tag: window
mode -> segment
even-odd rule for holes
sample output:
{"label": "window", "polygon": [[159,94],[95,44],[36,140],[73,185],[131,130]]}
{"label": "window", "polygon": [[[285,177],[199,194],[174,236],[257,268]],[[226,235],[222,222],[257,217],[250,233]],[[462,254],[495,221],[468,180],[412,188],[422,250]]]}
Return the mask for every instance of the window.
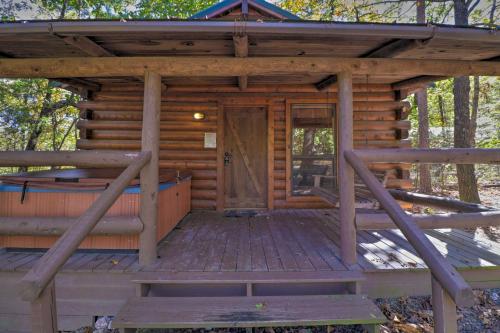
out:
{"label": "window", "polygon": [[292,196],[296,196],[311,195],[311,187],[320,187],[331,190],[336,189],[336,133],[334,132],[335,116],[335,109],[334,104],[291,104],[291,173],[292,183],[291,190]]}

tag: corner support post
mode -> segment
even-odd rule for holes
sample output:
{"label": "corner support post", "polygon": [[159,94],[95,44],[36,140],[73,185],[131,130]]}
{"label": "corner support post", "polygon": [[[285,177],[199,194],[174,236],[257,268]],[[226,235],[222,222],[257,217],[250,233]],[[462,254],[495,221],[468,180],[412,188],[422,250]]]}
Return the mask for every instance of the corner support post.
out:
{"label": "corner support post", "polygon": [[151,151],[151,158],[148,164],[141,170],[140,177],[140,185],[141,189],[140,200],[140,209],[139,216],[144,226],[144,228],[140,235],[139,244],[139,262],[141,266],[146,266],[151,264],[156,260],[157,254],[157,237],[158,195],[159,171],[159,149],[160,127],[161,97],[161,77],[158,73],[146,71],[144,79],[144,91],[142,132],[141,151]]}
{"label": "corner support post", "polygon": [[457,317],[457,312],[456,305],[453,300],[447,292],[443,288],[437,279],[432,274],[432,303],[434,319],[434,333],[458,332]]}
{"label": "corner support post", "polygon": [[55,280],[53,279],[42,292],[39,297],[31,302],[31,314],[32,332],[37,333],[58,333],[57,324],[56,297],[55,292]]}
{"label": "corner support post", "polygon": [[341,253],[343,263],[349,266],[357,263],[356,244],[355,212],[354,170],[345,158],[344,153],[353,149],[353,97],[352,72],[341,72],[337,74],[338,86],[338,129],[339,133],[338,156],[338,177],[340,200],[339,214],[340,216]]}

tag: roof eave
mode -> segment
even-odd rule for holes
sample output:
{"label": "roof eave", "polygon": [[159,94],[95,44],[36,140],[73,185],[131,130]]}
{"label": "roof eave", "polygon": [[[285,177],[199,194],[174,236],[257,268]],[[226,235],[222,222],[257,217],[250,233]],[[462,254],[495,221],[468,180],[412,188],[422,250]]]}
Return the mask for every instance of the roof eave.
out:
{"label": "roof eave", "polygon": [[185,21],[60,21],[16,23],[0,23],[0,34],[18,34],[41,33],[76,34],[88,35],[106,32],[120,33],[139,32],[147,33],[151,32],[176,33],[195,32],[206,33],[233,33],[239,24],[248,33],[291,35],[310,35],[327,37],[344,36],[358,36],[412,39],[442,38],[447,39],[479,41],[496,43],[500,43],[500,36],[496,30],[472,28],[463,28],[447,26],[438,26],[375,24],[363,24],[303,21],[299,22],[244,22],[210,21],[185,20]]}

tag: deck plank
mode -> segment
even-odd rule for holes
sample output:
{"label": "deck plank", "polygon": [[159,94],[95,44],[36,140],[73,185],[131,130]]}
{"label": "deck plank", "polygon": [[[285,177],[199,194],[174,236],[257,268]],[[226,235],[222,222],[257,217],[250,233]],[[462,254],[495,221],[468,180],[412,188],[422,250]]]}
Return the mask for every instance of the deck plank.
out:
{"label": "deck plank", "polygon": [[239,226],[238,258],[237,259],[237,271],[252,271],[251,243],[250,240],[250,224],[247,218],[238,220]]}
{"label": "deck plank", "polygon": [[258,233],[261,240],[267,265],[269,271],[283,271],[283,267],[274,241],[271,234],[269,227],[269,222],[270,218],[266,215],[267,216],[260,215],[252,219],[252,223],[256,224]]}
{"label": "deck plank", "polygon": [[248,220],[250,231],[251,260],[251,265],[252,271],[269,271],[269,267],[268,267],[262,238],[261,227],[257,220],[254,218],[248,218]]}
{"label": "deck plank", "polygon": [[287,246],[290,248],[290,252],[293,256],[299,268],[299,270],[304,271],[316,270],[310,259],[305,251],[299,242],[298,243],[291,231],[284,226],[290,222],[286,219],[288,218],[285,211],[279,211],[277,212],[273,212],[274,217],[271,223],[277,233],[275,233],[281,237],[278,237],[285,241]]}
{"label": "deck plank", "polygon": [[239,228],[239,224],[232,218],[228,227],[227,238],[221,264],[221,271],[236,271],[237,267],[238,257],[238,250]]}
{"label": "deck plank", "polygon": [[318,252],[324,261],[334,270],[342,270],[347,269],[341,261],[340,256],[340,250],[325,234],[318,225],[317,216],[314,212],[310,211],[305,213],[305,218],[299,222],[303,229],[308,229],[303,231],[310,239],[318,245]]}
{"label": "deck plank", "polygon": [[359,295],[337,295],[333,296],[298,296],[236,297],[141,297],[131,298],[120,311],[113,321],[113,328],[161,328],[252,327],[299,326],[366,324],[381,324],[387,320],[375,304],[365,296]]}
{"label": "deck plank", "polygon": [[281,229],[277,224],[275,220],[276,216],[271,215],[268,226],[271,236],[275,242],[277,251],[284,269],[286,271],[311,270],[313,266],[304,257],[303,264],[299,267],[298,261],[301,261],[295,254],[293,245],[289,244],[289,239],[284,236]]}

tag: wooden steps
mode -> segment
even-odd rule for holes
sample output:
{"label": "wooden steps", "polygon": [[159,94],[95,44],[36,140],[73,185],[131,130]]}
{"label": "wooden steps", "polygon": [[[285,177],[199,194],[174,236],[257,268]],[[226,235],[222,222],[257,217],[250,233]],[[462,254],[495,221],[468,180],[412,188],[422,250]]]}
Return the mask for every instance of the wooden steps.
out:
{"label": "wooden steps", "polygon": [[350,271],[321,271],[299,272],[138,272],[132,280],[138,287],[136,296],[173,297],[210,296],[279,296],[302,295],[317,295],[350,294],[359,293],[359,283],[365,279],[363,272],[356,270]]}
{"label": "wooden steps", "polygon": [[363,295],[311,295],[307,296],[253,296],[223,297],[135,297],[130,299],[119,312],[113,322],[113,328],[129,329],[144,328],[208,328],[249,327],[313,326],[324,325],[346,325],[359,324],[368,325],[374,328],[386,321],[385,317],[373,302]]}

